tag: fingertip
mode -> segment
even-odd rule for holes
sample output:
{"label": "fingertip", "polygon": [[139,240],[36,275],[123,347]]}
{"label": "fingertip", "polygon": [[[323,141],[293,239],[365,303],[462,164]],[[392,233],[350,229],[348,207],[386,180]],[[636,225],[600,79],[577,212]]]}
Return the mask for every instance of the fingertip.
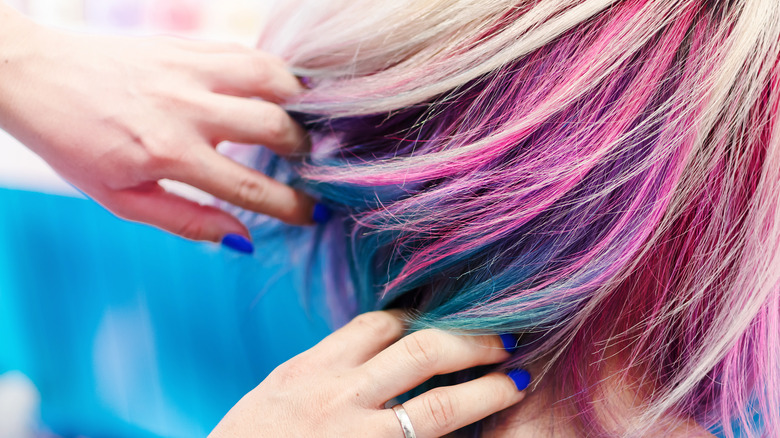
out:
{"label": "fingertip", "polygon": [[519,392],[521,392],[527,389],[531,382],[532,378],[530,374],[527,370],[521,369],[517,369],[513,370],[509,370],[506,374],[512,381]]}
{"label": "fingertip", "polygon": [[200,205],[198,215],[203,218],[202,236],[196,238],[196,240],[201,240],[224,244],[225,236],[236,236],[244,239],[251,243],[250,233],[244,224],[234,216],[224,210],[212,205]]}
{"label": "fingertip", "polygon": [[275,212],[268,211],[270,215],[276,217],[289,225],[302,226],[310,226],[317,223],[314,218],[316,205],[317,203],[312,197],[303,192],[291,188],[292,194],[292,201],[283,209],[279,209]]}
{"label": "fingertip", "polygon": [[288,114],[290,127],[288,131],[289,143],[285,148],[285,155],[289,158],[303,158],[311,151],[312,143],[309,135],[302,125],[301,125]]}
{"label": "fingertip", "polygon": [[332,217],[332,213],[330,209],[325,205],[321,203],[316,203],[313,208],[312,213],[312,219],[315,223],[320,224],[324,224],[328,222]]}
{"label": "fingertip", "polygon": [[499,335],[504,348],[508,353],[513,354],[517,351],[519,347],[518,342],[518,337],[512,334],[505,333]]}
{"label": "fingertip", "polygon": [[277,103],[284,103],[289,101],[302,93],[308,88],[298,77],[291,73],[285,63],[275,63],[274,67],[275,73],[273,83],[273,87],[274,93],[278,99]]}
{"label": "fingertip", "polygon": [[239,234],[229,233],[222,238],[221,243],[224,247],[228,248],[240,253],[247,254],[252,254],[254,251],[254,247],[251,241],[246,237]]}

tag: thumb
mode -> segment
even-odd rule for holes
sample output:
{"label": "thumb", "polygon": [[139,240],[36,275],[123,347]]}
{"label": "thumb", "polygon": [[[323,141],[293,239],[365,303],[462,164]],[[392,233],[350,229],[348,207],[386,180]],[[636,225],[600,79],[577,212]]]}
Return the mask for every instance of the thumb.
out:
{"label": "thumb", "polygon": [[152,225],[188,239],[218,242],[224,240],[247,239],[242,246],[243,252],[252,252],[251,238],[247,229],[237,218],[216,207],[199,204],[168,192],[156,182],[133,188],[110,192],[96,200],[118,216],[128,220]]}

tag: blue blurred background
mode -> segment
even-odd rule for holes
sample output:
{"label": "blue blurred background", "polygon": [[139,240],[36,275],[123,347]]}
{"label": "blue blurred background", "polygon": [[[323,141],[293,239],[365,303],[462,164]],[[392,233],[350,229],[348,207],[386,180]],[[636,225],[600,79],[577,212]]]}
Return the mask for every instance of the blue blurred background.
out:
{"label": "blue blurred background", "polygon": [[[315,343],[329,332],[315,294],[303,305],[303,267],[289,267],[287,249],[290,243],[277,233],[260,236],[255,257],[235,254],[216,245],[191,242],[148,227],[119,220],[69,187],[47,165],[0,131],[0,318],[0,375],[12,370],[19,371],[33,383],[41,401],[28,436],[97,437],[204,437],[233,405],[280,363]],[[176,34],[190,37],[236,41],[252,45],[269,2],[260,0],[11,0],[7,1],[37,21],[75,31],[129,34]],[[7,407],[22,402],[12,385],[0,384],[0,427],[0,437],[21,438],[7,428],[19,413]],[[9,373],[3,380],[19,380],[20,373]]]}
{"label": "blue blurred background", "polygon": [[145,226],[122,222],[89,200],[20,190],[0,189],[0,203],[6,213],[0,216],[0,371],[19,370],[33,381],[41,395],[41,419],[44,426],[59,436],[132,437],[182,437],[205,436],[234,403],[261,381],[275,366],[315,343],[329,331],[316,300],[306,309],[302,304],[303,270],[286,264],[286,241],[270,236],[260,242],[256,257],[237,255],[212,245],[186,241]]}
{"label": "blue blurred background", "polygon": [[286,264],[286,241],[270,236],[260,242],[256,257],[238,255],[209,244],[189,242],[145,226],[120,221],[89,200],[18,190],[0,189],[0,203],[5,213],[0,218],[0,371],[19,370],[33,381],[41,395],[41,419],[44,426],[59,436],[132,437],[182,437],[205,436],[234,403],[261,381],[278,364],[317,342],[329,331],[324,318],[313,310],[323,308],[314,301],[307,307],[302,306],[303,270]]}

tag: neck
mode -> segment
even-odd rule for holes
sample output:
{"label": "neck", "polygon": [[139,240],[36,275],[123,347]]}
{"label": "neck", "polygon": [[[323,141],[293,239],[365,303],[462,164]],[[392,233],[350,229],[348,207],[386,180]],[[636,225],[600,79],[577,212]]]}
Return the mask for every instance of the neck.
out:
{"label": "neck", "polygon": [[[691,418],[684,418],[670,414],[660,419],[654,429],[638,435],[636,424],[637,413],[642,412],[653,389],[628,373],[621,372],[624,362],[615,354],[605,359],[601,367],[601,378],[594,399],[591,403],[595,417],[607,432],[607,436],[624,437],[651,436],[661,436],[673,438],[714,437]],[[544,438],[556,438],[561,437],[572,438],[586,435],[576,421],[576,412],[572,412],[572,407],[561,401],[568,395],[553,394],[555,376],[548,374],[533,384],[524,400],[518,405],[498,414],[486,421],[484,438],[505,438],[530,436]],[[539,376],[542,370],[539,366],[530,366],[531,375]]]}

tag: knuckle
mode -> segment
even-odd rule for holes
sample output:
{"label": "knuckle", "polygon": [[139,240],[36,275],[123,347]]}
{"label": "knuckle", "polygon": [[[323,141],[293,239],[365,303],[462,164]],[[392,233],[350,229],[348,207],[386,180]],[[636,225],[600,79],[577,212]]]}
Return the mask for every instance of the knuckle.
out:
{"label": "knuckle", "polygon": [[395,322],[392,316],[384,312],[367,312],[359,315],[353,319],[354,325],[358,326],[368,337],[375,338],[382,338],[395,331],[394,326]]}
{"label": "knuckle", "polygon": [[176,226],[173,232],[185,238],[195,240],[201,238],[204,234],[205,231],[204,224],[200,217],[194,216],[189,216],[182,222]]}
{"label": "knuckle", "polygon": [[[349,376],[349,383],[350,387],[356,390],[358,394],[375,387],[378,378],[381,378],[375,372],[367,367],[359,367],[351,372]],[[354,393],[356,392],[350,391],[349,395],[351,401],[361,404],[370,403],[370,398],[366,397],[360,397],[360,396],[353,398]]]}
{"label": "knuckle", "polygon": [[240,203],[245,204],[242,206],[257,208],[266,202],[268,194],[268,187],[262,181],[250,176],[245,176],[238,179],[236,190],[236,195]]}
{"label": "knuckle", "polygon": [[273,376],[271,380],[283,386],[290,382],[296,381],[306,375],[311,373],[311,368],[299,357],[295,357],[278,366],[268,377]]}
{"label": "knuckle", "polygon": [[[201,98],[195,97],[190,94],[186,93],[186,89],[182,83],[175,83],[169,82],[149,86],[148,95],[154,99],[157,106],[163,111],[175,114],[193,114],[202,108]],[[176,88],[166,87],[166,85],[172,86]]]}
{"label": "knuckle", "polygon": [[164,174],[176,162],[176,158],[166,146],[162,145],[157,145],[148,147],[148,156],[144,167],[154,174]]}
{"label": "knuckle", "polygon": [[455,404],[453,399],[443,389],[435,389],[430,391],[428,395],[424,400],[424,408],[425,412],[429,417],[435,427],[439,430],[447,430],[452,429],[455,424],[456,420]]}
{"label": "knuckle", "polygon": [[182,166],[182,164],[190,161],[190,157],[185,149],[179,146],[176,142],[163,138],[152,140],[139,140],[147,153],[142,166],[149,174],[162,177],[166,175],[178,166]]}
{"label": "knuckle", "polygon": [[439,347],[433,338],[431,330],[425,330],[411,334],[401,340],[411,364],[421,370],[428,370],[435,367],[439,360],[440,354]]}

